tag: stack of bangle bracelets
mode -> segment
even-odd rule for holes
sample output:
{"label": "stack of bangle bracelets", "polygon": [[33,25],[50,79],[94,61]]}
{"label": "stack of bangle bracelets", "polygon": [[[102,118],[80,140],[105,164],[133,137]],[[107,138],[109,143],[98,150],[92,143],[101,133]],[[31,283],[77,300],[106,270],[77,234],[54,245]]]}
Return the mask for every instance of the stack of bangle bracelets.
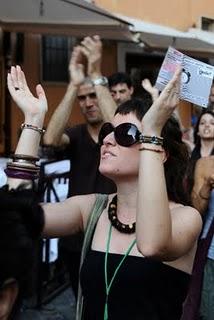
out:
{"label": "stack of bangle bracelets", "polygon": [[[5,170],[4,170],[7,176],[11,178],[21,179],[26,180],[34,180],[38,178],[40,170],[40,166],[35,163],[40,159],[37,157],[20,154],[15,154],[11,157],[13,161],[9,161]],[[41,135],[45,132],[45,129],[29,124],[24,123],[21,125],[21,129],[28,129],[33,130],[37,132]]]}
{"label": "stack of bangle bracelets", "polygon": [[34,180],[38,178],[39,176],[40,166],[35,163],[40,159],[36,157],[20,154],[15,154],[11,156],[12,160],[13,161],[9,161],[5,170],[6,175],[11,178],[21,179],[28,180]]}

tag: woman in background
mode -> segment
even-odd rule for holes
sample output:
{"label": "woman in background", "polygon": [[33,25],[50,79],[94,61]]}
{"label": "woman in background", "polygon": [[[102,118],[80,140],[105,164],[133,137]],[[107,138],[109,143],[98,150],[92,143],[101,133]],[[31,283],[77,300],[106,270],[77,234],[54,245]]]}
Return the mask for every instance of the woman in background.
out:
{"label": "woman in background", "polygon": [[196,160],[202,157],[211,156],[209,155],[214,155],[214,112],[210,111],[205,111],[200,114],[194,130],[194,140],[195,146],[192,152],[191,158],[192,160]]}

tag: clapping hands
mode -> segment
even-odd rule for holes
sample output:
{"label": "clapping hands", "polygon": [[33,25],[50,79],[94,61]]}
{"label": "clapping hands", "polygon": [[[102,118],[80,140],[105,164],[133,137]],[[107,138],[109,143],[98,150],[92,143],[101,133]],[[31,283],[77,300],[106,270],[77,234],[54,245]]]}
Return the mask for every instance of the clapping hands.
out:
{"label": "clapping hands", "polygon": [[[102,48],[102,43],[99,36],[96,35],[92,37],[85,37],[81,42],[81,44],[75,47],[72,53],[69,65],[69,71],[71,80],[73,84],[77,86],[81,85],[84,81],[85,77],[85,72],[90,78],[96,77],[101,75],[101,70]],[[88,59],[87,60],[87,69],[88,70],[84,71],[84,58]]]}
{"label": "clapping hands", "polygon": [[82,84],[84,82],[85,76],[84,71],[83,58],[81,48],[80,46],[76,46],[73,51],[71,55],[71,57],[69,65],[69,69],[70,77],[71,81],[74,86],[78,86]]}
{"label": "clapping hands", "polygon": [[102,50],[102,43],[99,36],[97,35],[96,35],[92,37],[85,37],[81,43],[81,49],[82,53],[87,57],[88,63],[87,73],[91,78],[96,77],[101,75],[101,70]]}

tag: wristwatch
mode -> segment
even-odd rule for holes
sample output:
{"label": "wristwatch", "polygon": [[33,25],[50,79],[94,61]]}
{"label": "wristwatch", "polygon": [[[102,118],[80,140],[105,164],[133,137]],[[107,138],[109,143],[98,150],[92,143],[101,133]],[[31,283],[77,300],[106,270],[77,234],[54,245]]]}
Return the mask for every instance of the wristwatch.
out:
{"label": "wristwatch", "polygon": [[108,79],[106,77],[102,76],[101,77],[94,79],[92,79],[92,82],[95,87],[97,85],[108,86]]}

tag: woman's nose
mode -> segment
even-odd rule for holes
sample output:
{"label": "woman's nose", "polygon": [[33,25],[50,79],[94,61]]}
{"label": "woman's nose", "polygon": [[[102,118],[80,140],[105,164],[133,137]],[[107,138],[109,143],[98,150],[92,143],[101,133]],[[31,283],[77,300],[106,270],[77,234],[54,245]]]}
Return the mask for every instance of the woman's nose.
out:
{"label": "woman's nose", "polygon": [[114,135],[114,132],[109,133],[105,138],[104,137],[103,144],[107,144],[105,145],[109,144],[114,145],[116,143]]}

